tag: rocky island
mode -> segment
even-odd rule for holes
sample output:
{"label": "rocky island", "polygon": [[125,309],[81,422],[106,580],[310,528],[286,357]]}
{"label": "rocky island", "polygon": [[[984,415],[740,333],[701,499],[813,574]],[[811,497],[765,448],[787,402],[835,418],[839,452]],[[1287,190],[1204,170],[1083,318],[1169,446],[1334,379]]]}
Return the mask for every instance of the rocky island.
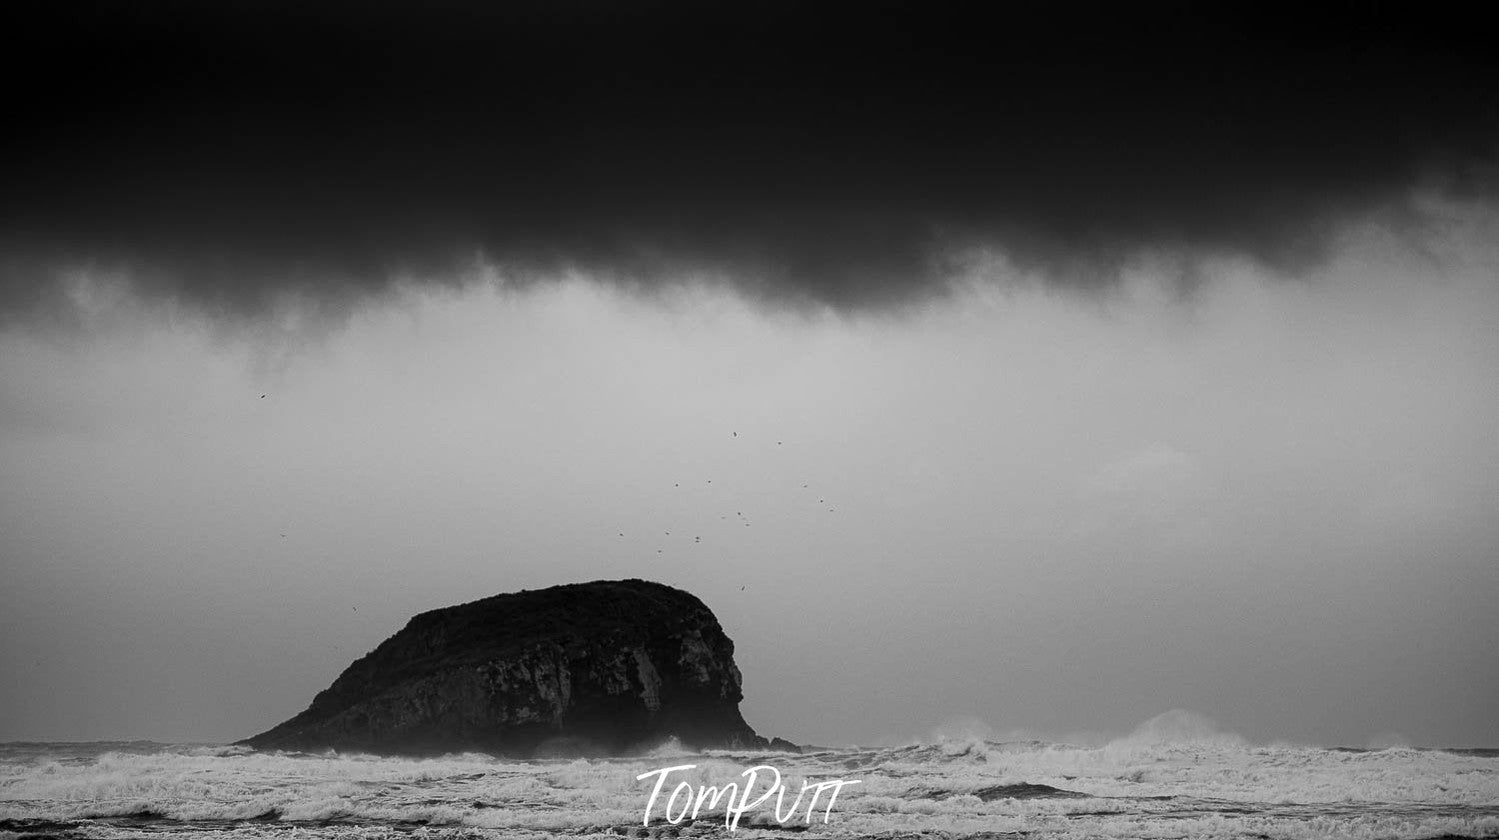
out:
{"label": "rocky island", "polygon": [[763,748],[772,745],[753,731],[740,715],[741,675],[733,660],[734,646],[711,611],[694,595],[662,584],[633,579],[575,584],[494,596],[416,615],[404,628],[351,665],[299,715],[240,743],[261,749],[354,750],[383,754],[433,754],[473,750],[518,757],[622,754],[653,747],[673,736],[688,748]]}

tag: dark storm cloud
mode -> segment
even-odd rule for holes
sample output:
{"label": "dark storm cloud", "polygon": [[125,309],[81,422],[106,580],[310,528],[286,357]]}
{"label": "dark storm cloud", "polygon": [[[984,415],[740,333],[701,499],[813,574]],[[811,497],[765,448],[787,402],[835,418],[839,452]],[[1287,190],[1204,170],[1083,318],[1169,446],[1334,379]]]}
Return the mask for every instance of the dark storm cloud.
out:
{"label": "dark storm cloud", "polygon": [[52,269],[81,264],[126,268],[147,288],[207,306],[252,311],[283,290],[335,297],[377,288],[397,272],[440,273],[479,255],[524,273],[574,265],[640,284],[697,270],[729,277],[752,297],[853,307],[892,304],[942,292],[952,253],[972,244],[996,249],[1057,284],[1106,285],[1121,260],[1144,248],[1246,256],[1291,273],[1318,261],[1339,222],[1399,201],[1425,176],[1469,177],[1493,160],[1499,123],[1495,63],[1481,25],[1421,8],[1350,4],[1294,13],[1259,4],[1095,8],[1003,7],[984,18],[945,4],[817,6],[450,4],[103,3],[6,21],[7,124],[0,163],[0,304],[13,313],[46,298]]}

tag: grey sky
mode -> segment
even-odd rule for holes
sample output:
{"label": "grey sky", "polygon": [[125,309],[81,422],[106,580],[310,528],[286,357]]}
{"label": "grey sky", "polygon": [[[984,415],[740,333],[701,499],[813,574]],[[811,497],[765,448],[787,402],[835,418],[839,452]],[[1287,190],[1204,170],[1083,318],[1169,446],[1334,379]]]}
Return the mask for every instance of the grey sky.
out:
{"label": "grey sky", "polygon": [[1428,237],[1355,224],[1326,265],[1292,281],[1233,260],[1206,264],[1200,289],[1179,296],[1171,261],[1140,262],[1118,287],[1088,294],[1058,290],[997,269],[951,296],[873,314],[764,309],[715,284],[633,293],[580,275],[512,290],[501,279],[409,286],[364,301],[344,321],[302,323],[295,300],[255,319],[217,319],[164,298],[135,296],[107,271],[74,277],[70,318],[10,322],[0,339],[0,739],[232,740],[299,712],[345,666],[422,610],[525,587],[635,575],[680,586],[704,598],[737,644],[748,721],[762,733],[822,744],[919,739],[956,721],[1057,738],[1122,731],[1169,708],[1189,708],[1253,739],[1359,744],[1394,735],[1419,744],[1496,745],[1499,450],[1499,223],[1490,207],[1435,206]]}

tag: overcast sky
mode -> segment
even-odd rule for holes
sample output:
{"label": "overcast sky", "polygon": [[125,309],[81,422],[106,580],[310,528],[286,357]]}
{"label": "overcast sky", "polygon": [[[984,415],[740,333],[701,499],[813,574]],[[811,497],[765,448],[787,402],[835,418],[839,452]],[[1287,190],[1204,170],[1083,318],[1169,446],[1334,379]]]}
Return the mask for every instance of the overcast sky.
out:
{"label": "overcast sky", "polygon": [[1499,232],[1495,68],[1472,28],[1383,18],[1216,21],[1158,13],[1052,21],[1034,11],[998,30],[875,4],[856,17],[778,9],[735,18],[651,7],[609,12],[444,4],[420,18],[310,8],[209,11],[167,3],[22,23],[35,45],[68,44],[76,66],[20,93],[0,168],[0,674],[0,739],[237,740],[281,722],[415,613],[506,591],[603,578],[642,577],[686,588],[712,607],[735,642],[752,727],[802,743],[898,742],[966,729],[1002,737],[1103,738],[1177,707],[1251,738],[1329,744],[1499,745],[1499,618]]}

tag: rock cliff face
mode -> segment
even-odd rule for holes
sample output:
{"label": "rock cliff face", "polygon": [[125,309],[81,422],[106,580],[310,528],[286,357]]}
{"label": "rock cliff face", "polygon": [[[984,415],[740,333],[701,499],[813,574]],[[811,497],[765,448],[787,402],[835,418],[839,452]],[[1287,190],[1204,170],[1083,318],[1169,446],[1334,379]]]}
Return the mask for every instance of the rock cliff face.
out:
{"label": "rock cliff face", "polygon": [[617,754],[654,745],[673,735],[688,747],[766,747],[740,715],[741,676],[733,660],[733,645],[710,610],[694,595],[663,585],[636,579],[569,585],[502,595],[416,615],[406,627],[350,666],[299,715],[242,743],[262,749],[345,749],[379,753],[424,754],[469,750],[516,756]]}

